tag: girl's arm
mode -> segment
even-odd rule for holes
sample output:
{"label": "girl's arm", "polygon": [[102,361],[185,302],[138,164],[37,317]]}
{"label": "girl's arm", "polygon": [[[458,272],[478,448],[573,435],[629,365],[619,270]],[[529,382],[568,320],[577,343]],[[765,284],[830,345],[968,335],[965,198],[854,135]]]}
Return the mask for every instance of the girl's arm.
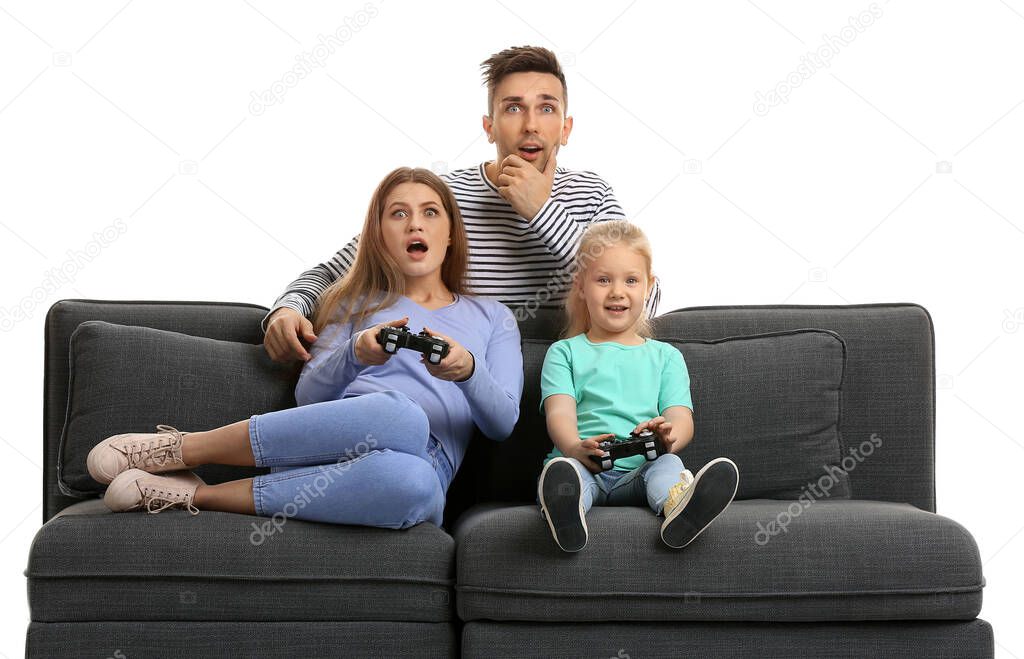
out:
{"label": "girl's arm", "polygon": [[584,439],[579,436],[576,399],[572,396],[567,394],[553,394],[544,399],[544,408],[548,433],[555,446],[564,456],[578,459],[592,474],[602,471],[599,464],[589,459],[591,455],[600,457],[604,454],[598,446],[601,441],[615,437],[612,433]]}
{"label": "girl's arm", "polygon": [[641,430],[645,428],[657,433],[662,439],[669,453],[678,453],[690,443],[694,435],[694,427],[692,410],[682,404],[666,408],[662,415],[644,423],[638,425],[637,430]]}
{"label": "girl's arm", "polygon": [[690,443],[694,436],[694,429],[693,414],[691,409],[681,405],[667,408],[663,415],[672,423],[673,431],[673,438],[672,443],[668,450],[674,453],[678,453]]}
{"label": "girl's arm", "polygon": [[689,374],[682,354],[673,346],[659,343],[665,357],[662,368],[658,407],[662,415],[637,425],[636,430],[650,429],[661,437],[669,453],[678,453],[690,443],[694,436],[694,427]]}
{"label": "girl's arm", "polygon": [[577,408],[575,398],[567,394],[553,394],[544,399],[544,409],[548,433],[556,448],[564,455],[572,455],[580,443],[581,439],[578,432]]}

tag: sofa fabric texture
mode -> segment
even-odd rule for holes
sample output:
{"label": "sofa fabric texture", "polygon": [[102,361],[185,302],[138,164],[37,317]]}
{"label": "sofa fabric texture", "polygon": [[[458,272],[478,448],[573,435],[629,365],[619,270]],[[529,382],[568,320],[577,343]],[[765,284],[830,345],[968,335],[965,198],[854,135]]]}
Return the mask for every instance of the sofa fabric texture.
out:
{"label": "sofa fabric texture", "polygon": [[[449,490],[443,527],[426,524],[399,531],[202,511],[197,517],[175,509],[155,515],[109,513],[98,498],[103,488],[85,481],[84,459],[92,444],[110,434],[170,423],[187,432],[294,405],[291,388],[298,371],[271,364],[261,347],[263,306],[219,303],[64,300],[52,306],[46,320],[43,516],[26,568],[31,615],[26,654],[30,657],[123,656],[339,656],[435,657],[566,656],[764,656],[993,657],[992,626],[979,618],[984,580],[978,547],[963,525],[935,513],[934,461],[935,411],[933,328],[927,311],[914,304],[700,307],[673,311],[654,319],[654,336],[681,349],[690,370],[698,433],[680,457],[691,470],[722,454],[740,465],[740,497],[691,547],[671,551],[657,538],[660,519],[645,507],[594,507],[588,515],[590,542],[579,555],[559,552],[534,500],[541,463],[550,447],[539,406],[539,372],[546,349],[558,334],[562,316],[549,310],[518,311],[526,377],[519,424],[504,443],[475,437]],[[212,483],[250,474],[254,471],[212,467],[200,473]]]}

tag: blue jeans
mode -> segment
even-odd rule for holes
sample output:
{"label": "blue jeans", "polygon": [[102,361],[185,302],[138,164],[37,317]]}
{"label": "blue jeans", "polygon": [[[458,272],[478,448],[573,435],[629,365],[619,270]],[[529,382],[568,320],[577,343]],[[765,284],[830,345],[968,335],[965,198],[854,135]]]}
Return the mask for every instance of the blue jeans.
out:
{"label": "blue jeans", "polygon": [[656,514],[660,514],[672,486],[679,482],[684,466],[678,454],[667,453],[628,472],[610,470],[596,474],[591,473],[580,461],[574,458],[566,458],[575,467],[583,482],[582,499],[584,510],[589,511],[593,505],[624,506],[637,506],[646,503]]}
{"label": "blue jeans", "polygon": [[385,391],[293,408],[251,417],[248,429],[256,466],[270,466],[273,472],[253,478],[253,494],[256,513],[268,517],[279,515],[313,521],[392,528],[406,528],[426,521],[441,526],[446,492],[454,470],[437,440],[430,435],[428,418],[418,404],[398,391]]}

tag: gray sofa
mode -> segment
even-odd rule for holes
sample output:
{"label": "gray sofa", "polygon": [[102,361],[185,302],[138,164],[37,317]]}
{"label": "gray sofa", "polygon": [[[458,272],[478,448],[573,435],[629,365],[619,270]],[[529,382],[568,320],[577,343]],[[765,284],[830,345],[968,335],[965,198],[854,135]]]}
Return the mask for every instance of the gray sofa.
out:
{"label": "gray sofa", "polygon": [[[225,513],[169,511],[156,515],[106,513],[83,473],[84,450],[117,424],[171,424],[186,430],[288,406],[296,371],[271,364],[259,345],[263,307],[243,304],[64,300],[52,306],[46,321],[43,524],[33,543],[26,572],[31,613],[27,657],[339,656],[437,657],[668,657],[865,656],[992,657],[995,647],[991,625],[979,619],[984,581],[977,545],[962,525],[936,514],[934,348],[931,317],[917,305],[707,307],[677,310],[656,319],[656,336],[678,345],[691,369],[697,436],[680,457],[694,471],[717,454],[732,457],[740,467],[741,485],[736,502],[689,548],[672,551],[657,540],[658,521],[647,508],[594,508],[588,516],[591,543],[577,555],[558,551],[534,503],[535,481],[549,444],[539,410],[538,376],[545,350],[555,336],[558,316],[548,311],[521,321],[526,382],[517,431],[503,443],[476,437],[449,492],[444,528],[426,524],[400,531],[265,519]],[[209,482],[238,477],[253,471],[212,466],[200,472]]]}

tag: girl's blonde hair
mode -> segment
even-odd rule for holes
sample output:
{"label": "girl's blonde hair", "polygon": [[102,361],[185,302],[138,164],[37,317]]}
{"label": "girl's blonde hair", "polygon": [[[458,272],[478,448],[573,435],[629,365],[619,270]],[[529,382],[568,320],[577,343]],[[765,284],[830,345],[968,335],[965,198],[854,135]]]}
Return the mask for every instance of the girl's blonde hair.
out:
{"label": "girl's blonde hair", "polygon": [[[644,298],[645,304],[653,281],[652,254],[650,243],[639,227],[625,220],[594,222],[584,233],[572,265],[573,283],[566,300],[566,324],[561,336],[567,338],[586,332],[591,328],[591,319],[585,300],[580,296],[583,278],[590,263],[600,257],[604,250],[613,246],[624,246],[633,250],[641,256],[645,262],[648,285]],[[637,334],[644,337],[651,337],[653,331],[645,308],[636,327]]]}
{"label": "girl's blonde hair", "polygon": [[[419,183],[427,186],[436,192],[449,219],[451,242],[441,268],[441,279],[452,293],[463,294],[467,292],[464,280],[468,257],[467,236],[458,206],[449,188],[440,177],[427,169],[402,167],[390,172],[378,186],[371,199],[361,232],[355,260],[349,271],[325,290],[319,298],[313,324],[315,333],[319,333],[328,323],[337,322],[346,323],[353,319],[360,326],[366,317],[393,305],[405,292],[405,278],[398,264],[387,251],[383,237],[382,224],[387,196],[401,183]],[[340,308],[343,314],[336,317]]]}

